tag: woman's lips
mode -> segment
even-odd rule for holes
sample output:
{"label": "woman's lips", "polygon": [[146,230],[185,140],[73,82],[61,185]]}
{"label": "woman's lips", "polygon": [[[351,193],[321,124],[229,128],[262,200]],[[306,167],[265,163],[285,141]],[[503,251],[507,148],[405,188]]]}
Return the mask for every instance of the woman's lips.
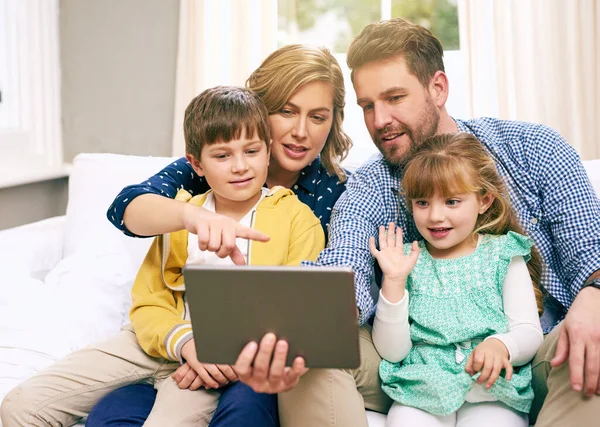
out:
{"label": "woman's lips", "polygon": [[300,159],[304,157],[305,157],[308,152],[308,148],[300,146],[293,145],[287,144],[283,144],[284,151],[288,157],[296,159]]}

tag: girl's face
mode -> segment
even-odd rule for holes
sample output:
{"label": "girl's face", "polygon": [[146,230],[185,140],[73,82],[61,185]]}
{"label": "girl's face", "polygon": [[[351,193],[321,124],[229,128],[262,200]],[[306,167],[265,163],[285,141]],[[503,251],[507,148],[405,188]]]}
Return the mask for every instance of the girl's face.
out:
{"label": "girl's face", "polygon": [[450,197],[443,197],[436,192],[432,197],[412,200],[413,215],[417,228],[425,240],[429,253],[436,258],[454,258],[466,255],[474,251],[477,241],[473,233],[478,216],[486,211],[494,201],[494,196],[489,194],[481,198],[475,193],[456,194]]}
{"label": "girl's face", "polygon": [[271,148],[273,161],[283,169],[292,172],[299,172],[316,158],[324,147],[332,126],[334,112],[332,91],[327,83],[320,81],[314,81],[304,85],[293,94],[279,112],[269,116],[272,140]]}

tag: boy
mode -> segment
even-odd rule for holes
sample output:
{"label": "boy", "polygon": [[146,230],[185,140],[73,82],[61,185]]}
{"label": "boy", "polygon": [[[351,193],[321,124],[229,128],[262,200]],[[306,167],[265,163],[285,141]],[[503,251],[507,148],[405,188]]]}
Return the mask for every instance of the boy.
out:
{"label": "boy", "polygon": [[[182,268],[186,263],[231,263],[230,259],[222,259],[212,252],[202,251],[197,247],[197,238],[184,230],[156,237],[138,273],[132,289],[131,326],[125,327],[119,335],[74,353],[12,390],[3,401],[1,416],[4,427],[22,426],[71,425],[87,415],[90,410],[104,395],[121,386],[137,382],[152,382],[158,392],[156,402],[144,426],[199,426],[208,424],[221,394],[221,387],[238,379],[231,366],[204,364],[197,361],[185,293],[185,286]],[[279,187],[269,190],[262,187],[266,180],[270,152],[269,145],[268,113],[259,98],[249,90],[230,87],[217,87],[203,92],[192,101],[185,112],[184,129],[186,144],[186,156],[197,173],[206,179],[213,190],[194,197],[182,189],[176,199],[189,203],[190,208],[202,206],[260,231],[270,237],[266,243],[237,239],[236,244],[249,265],[299,265],[302,260],[315,260],[324,245],[324,236],[319,220],[290,190]]]}

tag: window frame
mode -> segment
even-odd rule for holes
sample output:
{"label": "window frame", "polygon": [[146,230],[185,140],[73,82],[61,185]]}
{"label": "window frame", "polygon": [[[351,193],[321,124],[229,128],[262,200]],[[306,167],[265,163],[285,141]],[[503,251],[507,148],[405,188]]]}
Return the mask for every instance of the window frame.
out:
{"label": "window frame", "polygon": [[23,180],[28,180],[27,175],[35,174],[39,175],[41,170],[51,170],[55,171],[63,166],[60,88],[59,17],[59,0],[0,0],[0,64],[0,89],[2,93],[0,128],[0,186],[6,182],[15,182],[15,176],[23,176]]}

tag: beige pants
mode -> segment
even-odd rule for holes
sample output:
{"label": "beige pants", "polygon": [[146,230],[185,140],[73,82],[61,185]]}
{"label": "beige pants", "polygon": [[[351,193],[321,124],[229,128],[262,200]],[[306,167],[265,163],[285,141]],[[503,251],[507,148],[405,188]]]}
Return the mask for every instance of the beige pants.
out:
{"label": "beige pants", "polygon": [[220,391],[193,390],[181,390],[170,376],[180,364],[178,363],[148,356],[140,347],[130,326],[124,328],[119,334],[100,343],[75,352],[16,387],[4,399],[0,412],[3,427],[43,426],[68,426],[77,423],[81,418],[86,416],[95,404],[108,393],[122,386],[140,382],[153,382],[158,392],[153,409],[144,426],[158,427],[173,426],[191,426],[196,427],[207,426],[217,405]]}
{"label": "beige pants", "polygon": [[[312,370],[303,376],[295,389],[279,395],[280,418],[282,427],[326,426],[349,427],[367,427],[365,408],[386,414],[392,402],[381,390],[378,369],[381,360],[372,343],[370,327],[366,326],[360,329],[361,366],[355,370]],[[538,427],[576,426],[581,427],[598,425],[600,418],[600,396],[596,395],[590,398],[585,397],[580,393],[573,392],[570,385],[570,375],[568,362],[556,368],[551,368],[550,361],[554,356],[561,324],[546,336],[533,362],[533,385],[535,397],[530,415],[530,422]]]}
{"label": "beige pants", "polygon": [[375,349],[371,337],[371,326],[362,326],[359,332],[359,338],[361,362],[359,368],[352,370],[313,369],[308,371],[300,380],[298,386],[292,390],[278,395],[280,419],[281,427],[328,427],[332,426],[343,427],[367,427],[365,408],[384,413],[388,411],[393,401],[382,391],[378,372],[381,358]]}
{"label": "beige pants", "polygon": [[530,422],[538,427],[575,426],[579,427],[596,426],[600,424],[600,396],[586,397],[580,392],[572,391],[570,380],[570,373],[568,361],[556,368],[551,367],[550,363],[556,351],[561,323],[546,336],[542,345],[532,363],[533,369],[533,386],[535,397],[530,414]]}

